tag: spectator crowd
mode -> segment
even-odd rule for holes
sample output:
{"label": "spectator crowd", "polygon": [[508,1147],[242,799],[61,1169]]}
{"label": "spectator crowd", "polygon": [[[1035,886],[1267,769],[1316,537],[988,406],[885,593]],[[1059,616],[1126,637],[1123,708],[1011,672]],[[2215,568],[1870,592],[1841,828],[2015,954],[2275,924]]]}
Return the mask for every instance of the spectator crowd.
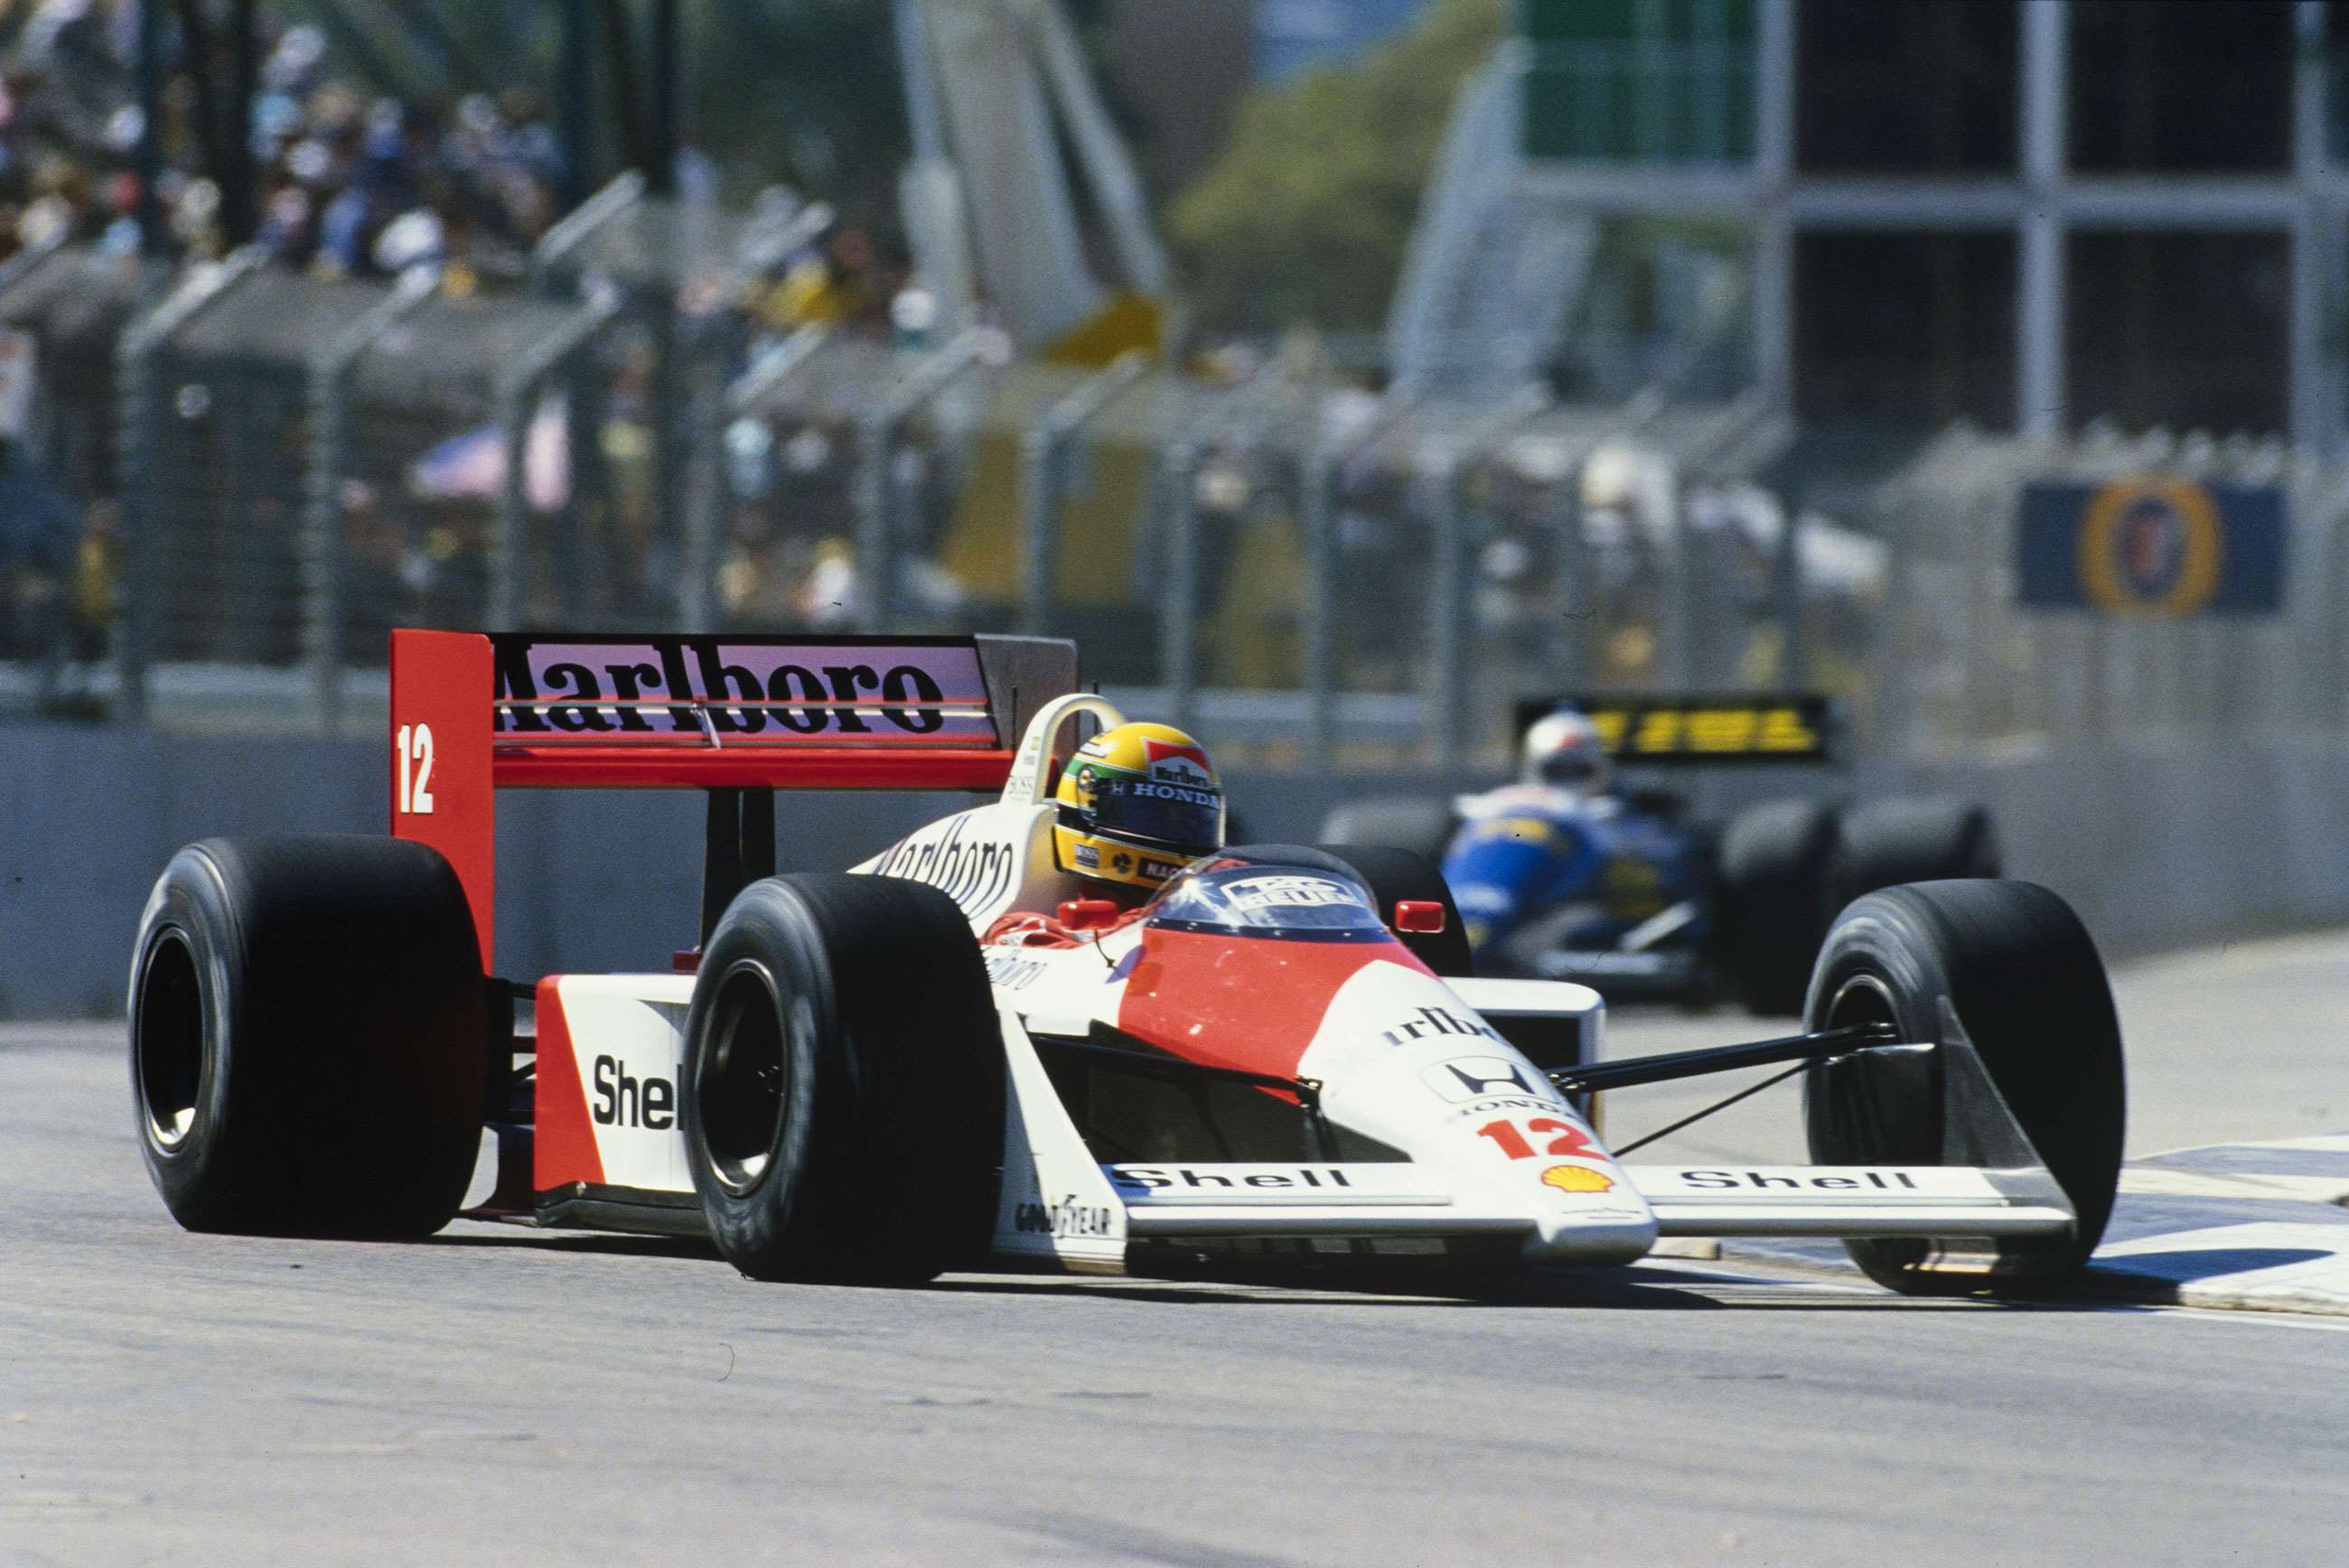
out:
{"label": "spectator crowd", "polygon": [[[465,96],[445,108],[370,94],[328,73],[327,40],[316,26],[292,25],[264,8],[260,77],[244,129],[255,170],[256,242],[289,265],[360,277],[435,262],[460,273],[515,272],[554,217],[564,174],[560,148],[537,95],[523,88]],[[139,0],[34,0],[0,74],[0,253],[67,237],[129,254],[140,246],[138,150],[145,129],[135,89]],[[154,194],[172,251],[213,255],[222,248],[223,192],[205,165],[202,93],[187,36],[171,26],[158,141],[162,162]],[[226,92],[225,57],[211,60],[217,94]]]}

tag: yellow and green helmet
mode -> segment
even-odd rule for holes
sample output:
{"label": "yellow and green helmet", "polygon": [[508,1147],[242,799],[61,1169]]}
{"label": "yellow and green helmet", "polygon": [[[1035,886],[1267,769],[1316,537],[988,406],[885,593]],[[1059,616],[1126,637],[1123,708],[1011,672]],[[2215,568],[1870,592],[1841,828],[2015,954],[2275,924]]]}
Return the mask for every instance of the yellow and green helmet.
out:
{"label": "yellow and green helmet", "polygon": [[1133,721],[1105,730],[1081,745],[1063,769],[1055,795],[1058,815],[1054,835],[1058,862],[1065,871],[1103,882],[1150,888],[1161,884],[1191,861],[1224,847],[1225,799],[1214,766],[1198,742],[1184,731],[1161,724]]}

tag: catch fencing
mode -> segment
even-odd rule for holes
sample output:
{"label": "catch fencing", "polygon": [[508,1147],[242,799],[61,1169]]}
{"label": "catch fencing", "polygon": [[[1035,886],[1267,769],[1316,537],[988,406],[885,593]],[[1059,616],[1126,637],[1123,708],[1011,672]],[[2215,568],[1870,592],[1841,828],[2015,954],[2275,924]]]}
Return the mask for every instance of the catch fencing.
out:
{"label": "catch fencing", "polygon": [[[1135,356],[1089,367],[1019,358],[985,328],[934,342],[776,315],[758,304],[779,263],[822,233],[822,211],[691,219],[622,181],[549,236],[528,293],[459,294],[432,280],[367,283],[293,275],[247,255],[172,274],[65,249],[0,270],[0,324],[35,345],[36,380],[0,509],[0,707],[167,726],[355,732],[381,720],[385,632],[394,624],[813,632],[1022,629],[1078,636],[1092,678],[1251,763],[1483,770],[1504,760],[1516,705],[1559,692],[1826,690],[1846,699],[1856,754],[1889,759],[2341,730],[2349,615],[2336,538],[2349,512],[2349,476],[2270,443],[2091,433],[2057,444],[1950,430],[1876,481],[1825,483],[1785,418],[1754,402],[1559,407],[1537,387],[1470,400],[1361,391],[1299,349],[1247,369],[1177,374]],[[2026,484],[2146,472],[2273,488],[2287,497],[2286,596],[2271,616],[2147,621],[2015,603],[2016,523]]]}

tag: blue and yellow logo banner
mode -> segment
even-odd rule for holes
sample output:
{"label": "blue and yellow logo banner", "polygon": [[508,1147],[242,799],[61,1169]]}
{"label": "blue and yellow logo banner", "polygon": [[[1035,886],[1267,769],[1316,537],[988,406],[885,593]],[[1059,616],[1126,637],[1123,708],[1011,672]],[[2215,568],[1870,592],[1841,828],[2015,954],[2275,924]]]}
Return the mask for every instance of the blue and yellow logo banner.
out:
{"label": "blue and yellow logo banner", "polygon": [[2278,487],[2199,482],[2165,475],[2137,475],[2095,485],[2047,482],[2025,486],[2017,539],[2018,603],[2043,608],[2096,608],[2140,618],[2178,618],[2205,614],[2266,614],[2282,608],[2286,529],[2285,498]]}

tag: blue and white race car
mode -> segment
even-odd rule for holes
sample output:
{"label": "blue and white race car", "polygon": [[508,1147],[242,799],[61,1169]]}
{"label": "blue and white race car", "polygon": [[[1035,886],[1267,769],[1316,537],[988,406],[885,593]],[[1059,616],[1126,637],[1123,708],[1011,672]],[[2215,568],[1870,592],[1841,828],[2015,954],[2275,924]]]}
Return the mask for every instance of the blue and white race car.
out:
{"label": "blue and white race car", "polygon": [[1387,844],[1436,859],[1464,921],[1480,974],[1578,980],[1615,997],[1703,1001],[1727,993],[1758,1013],[1798,1012],[1804,997],[1795,981],[1817,949],[1837,910],[1866,892],[1903,882],[1999,875],[1998,844],[1987,812],[1978,805],[1944,799],[1893,799],[1847,806],[1809,798],[1767,800],[1713,822],[1696,818],[1677,795],[1659,789],[1618,789],[1615,769],[1621,761],[1824,760],[1826,704],[1818,698],[1675,700],[1553,707],[1526,728],[1518,781],[1445,800],[1395,798],[1352,802],[1331,814],[1321,837],[1332,844]]}

